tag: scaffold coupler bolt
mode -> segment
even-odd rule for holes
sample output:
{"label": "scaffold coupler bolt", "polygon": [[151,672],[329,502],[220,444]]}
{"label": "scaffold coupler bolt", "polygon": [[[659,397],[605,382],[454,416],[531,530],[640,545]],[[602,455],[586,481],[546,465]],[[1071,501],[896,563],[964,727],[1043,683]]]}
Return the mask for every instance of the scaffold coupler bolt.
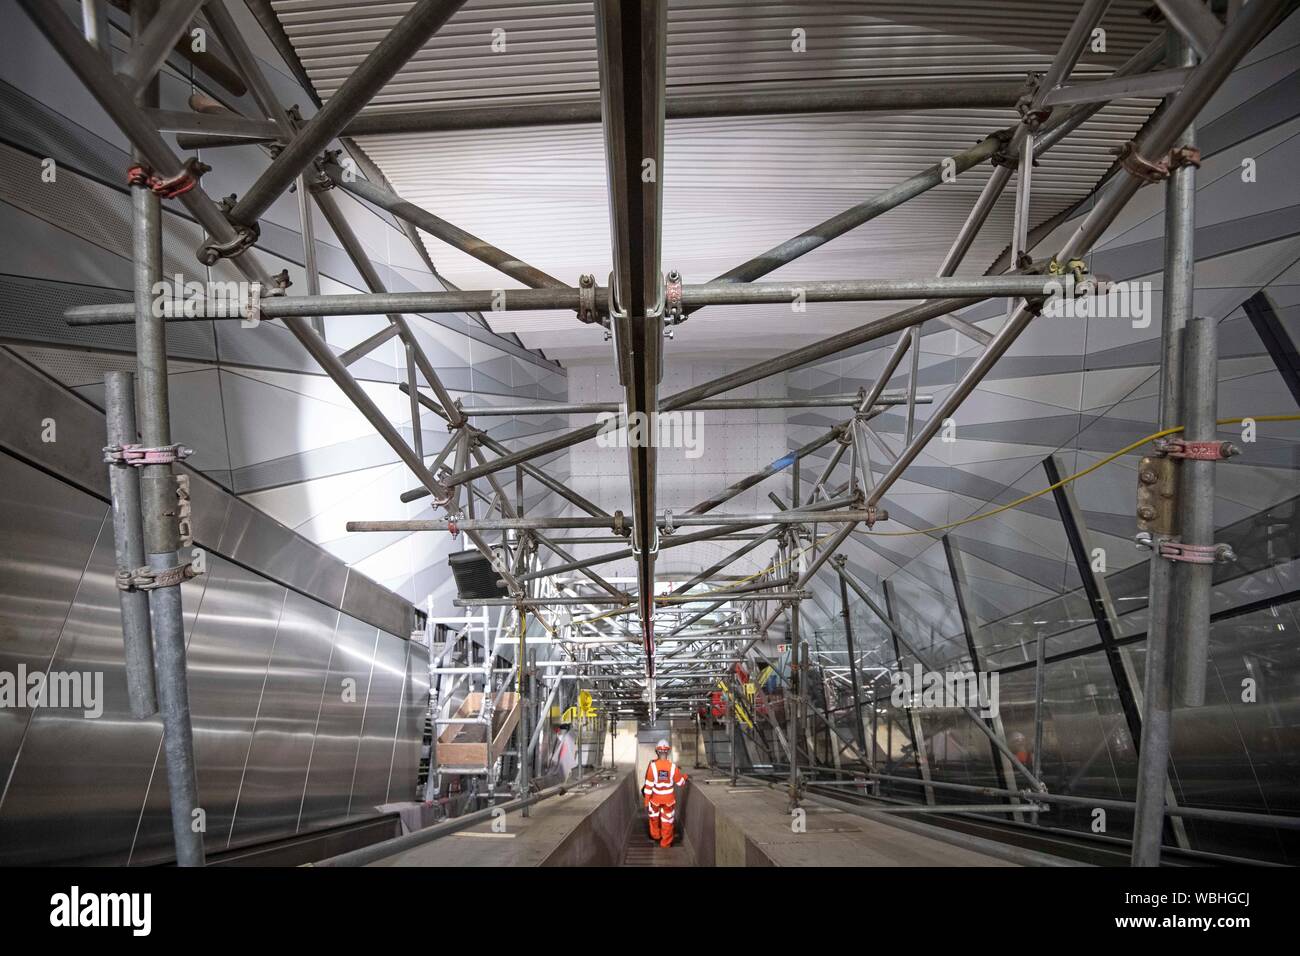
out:
{"label": "scaffold coupler bolt", "polygon": [[581,322],[588,324],[593,324],[599,322],[599,316],[596,303],[596,282],[593,274],[582,274],[579,279],[578,289],[579,293],[579,302],[578,317]]}

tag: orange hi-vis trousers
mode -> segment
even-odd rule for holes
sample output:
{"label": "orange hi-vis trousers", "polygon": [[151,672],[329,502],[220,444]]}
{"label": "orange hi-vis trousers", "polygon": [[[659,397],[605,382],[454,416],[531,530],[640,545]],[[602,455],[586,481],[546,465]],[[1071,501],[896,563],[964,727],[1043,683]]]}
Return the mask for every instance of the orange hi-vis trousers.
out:
{"label": "orange hi-vis trousers", "polygon": [[662,804],[648,803],[647,808],[649,819],[649,831],[651,838],[659,841],[661,847],[668,848],[672,845],[674,835],[676,803]]}

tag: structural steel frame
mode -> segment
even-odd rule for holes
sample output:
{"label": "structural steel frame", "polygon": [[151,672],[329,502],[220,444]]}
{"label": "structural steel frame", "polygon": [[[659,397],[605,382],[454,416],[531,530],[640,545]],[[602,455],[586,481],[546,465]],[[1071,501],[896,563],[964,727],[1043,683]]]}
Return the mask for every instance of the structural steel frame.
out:
{"label": "structural steel frame", "polygon": [[[1166,263],[1166,288],[1190,282],[1191,123],[1238,62],[1281,19],[1286,0],[1253,0],[1224,24],[1195,0],[1156,0],[1182,45],[1157,38],[1105,80],[1069,84],[1071,74],[1110,0],[1084,0],[1048,71],[1022,87],[1002,84],[914,85],[816,93],[667,97],[665,4],[652,0],[594,0],[600,102],[465,110],[365,111],[372,98],[459,9],[464,0],[418,0],[309,121],[279,104],[222,0],[135,1],[131,55],[115,69],[94,0],[86,0],[85,35],[56,3],[18,1],[135,148],[136,300],[131,304],[82,306],[67,312],[71,324],[135,323],[139,340],[142,432],[167,446],[166,325],[188,319],[279,318],[419,482],[402,501],[430,496],[445,519],[350,522],[349,531],[461,531],[493,564],[509,597],[455,602],[463,607],[502,607],[493,648],[516,626],[520,649],[502,681],[489,660],[481,672],[490,698],[534,680],[524,646],[530,616],[578,652],[574,660],[618,714],[643,705],[652,717],[689,708],[716,685],[738,706],[733,670],[786,612],[801,656],[788,740],[791,800],[800,799],[798,726],[803,723],[813,758],[811,711],[875,771],[865,741],[847,600],[853,590],[890,631],[896,654],[915,653],[894,616],[880,607],[836,553],[858,528],[888,519],[882,503],[900,477],[1039,313],[1051,279],[1069,273],[1096,290],[1081,261],[1141,186],[1169,178],[1172,238],[1181,252]],[[337,187],[392,213],[427,263],[416,229],[425,230],[528,287],[504,294],[506,309],[564,309],[611,332],[624,399],[615,427],[630,430],[633,415],[710,408],[845,407],[850,417],[821,437],[678,515],[657,509],[655,444],[629,441],[630,516],[608,512],[546,475],[534,461],[600,435],[604,425],[585,426],[512,451],[470,423],[475,416],[613,410],[593,404],[464,409],[445,387],[406,319],[407,313],[499,309],[499,290],[390,293],[329,192]],[[664,122],[668,117],[1009,106],[1018,107],[1021,120],[703,284],[686,284],[663,265]],[[605,286],[586,274],[572,287],[399,197],[349,139],[358,135],[599,121],[604,131],[614,269]],[[665,331],[711,305],[793,301],[924,300],[891,314],[671,395],[660,395]],[[760,278],[964,172],[987,162],[994,169],[933,278],[760,283]],[[1166,105],[1124,150],[1118,170],[1074,232],[1051,260],[1032,262],[1029,210],[1032,162],[1115,98],[1162,94]],[[163,709],[178,859],[201,865],[202,845],[182,830],[196,803],[177,581],[161,580],[148,609],[123,615],[133,667],[133,710],[143,715],[155,704],[145,668],[156,668],[157,702]],[[159,196],[176,197],[204,228],[203,265],[228,259],[256,289],[250,300],[189,315],[155,312],[148,293],[157,274]],[[856,731],[848,740],[807,700],[807,644],[797,640],[799,608],[817,574],[833,556],[849,641]],[[169,51],[200,14],[210,23],[235,65],[212,56],[205,68],[230,89],[250,89],[262,116],[209,106],[194,112],[160,111],[150,92]],[[716,398],[724,393],[894,333],[900,336],[874,385],[857,394],[806,401]],[[1134,863],[1157,863],[1164,814],[1200,812],[1164,806],[1168,692],[1152,694],[1150,666],[1143,718],[1126,705],[1131,729],[1141,727],[1143,755]],[[122,560],[139,561],[140,536],[155,574],[177,571],[176,521],[166,501],[172,465],[160,460],[141,474],[141,509],[114,516]],[[307,245],[308,296],[287,296],[257,259],[258,220],[276,198],[296,182]],[[182,148],[263,143],[272,161],[243,195],[219,206],[202,189],[203,164],[181,161],[159,133],[179,131]],[[931,319],[949,325],[980,347],[980,353],[924,422],[917,421],[920,334]],[[412,425],[410,442],[366,394],[348,366],[393,337],[403,343]],[[1018,182],[1009,269],[1000,275],[958,279],[955,273],[1013,174]],[[370,291],[352,296],[319,295],[307,195],[320,209]],[[707,570],[661,594],[654,569],[660,549],[749,532],[743,545]],[[1213,328],[1197,322],[1199,344],[1185,360],[1182,403],[1202,424],[1213,383]],[[789,469],[794,494],[773,513],[722,515],[713,509],[741,491]],[[630,547],[580,561],[542,532],[557,528],[607,528]],[[326,316],[387,314],[390,325],[340,355],[323,338]],[[1055,799],[988,722],[969,712],[998,755],[1030,784],[1015,811]],[[523,516],[523,476],[528,475],[585,513],[578,517]],[[868,425],[889,405],[906,405],[905,441],[896,453]],[[760,545],[773,542],[780,560],[761,574],[736,582],[724,572]],[[1002,296],[1010,299],[1006,320],[992,333],[953,313]],[[315,96],[266,0],[247,0],[248,6]],[[1184,520],[1205,534],[1213,478],[1198,466],[1199,490],[1186,501]],[[806,498],[800,487],[800,460],[835,442],[834,453]],[[451,437],[431,461],[423,443],[421,410],[444,419]],[[628,556],[636,560],[635,590],[625,590],[590,569]],[[1180,688],[1194,699],[1204,646],[1179,661]],[[1209,577],[1191,568],[1183,607],[1205,607]],[[936,802],[918,721],[910,721],[928,803]],[[1169,330],[1189,324],[1190,295],[1181,297],[1165,320]],[[364,179],[344,174],[333,141],[356,154]],[[1166,341],[1166,383],[1176,382],[1178,348]],[[143,659],[142,629],[152,626],[158,661]],[[830,475],[848,452],[849,482],[830,488]],[[885,391],[910,352],[905,389]],[[113,425],[121,435],[133,410],[118,401]],[[1069,540],[1082,574],[1087,562],[1077,530]],[[516,501],[497,478],[514,468]],[[873,469],[867,438],[886,455]],[[969,651],[979,666],[963,605]],[[1057,496],[1066,519],[1072,502]],[[540,548],[560,560],[545,565]]]}

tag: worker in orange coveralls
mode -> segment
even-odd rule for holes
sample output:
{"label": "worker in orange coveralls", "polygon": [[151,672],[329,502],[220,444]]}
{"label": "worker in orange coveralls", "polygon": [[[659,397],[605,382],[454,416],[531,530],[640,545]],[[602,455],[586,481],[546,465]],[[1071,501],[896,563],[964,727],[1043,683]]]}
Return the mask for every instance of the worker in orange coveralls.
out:
{"label": "worker in orange coveralls", "polygon": [[676,788],[685,785],[687,778],[670,758],[671,748],[667,740],[660,740],[656,746],[656,759],[648,763],[643,789],[649,821],[649,832],[652,842],[657,840],[662,848],[671,847],[673,841],[676,806]]}

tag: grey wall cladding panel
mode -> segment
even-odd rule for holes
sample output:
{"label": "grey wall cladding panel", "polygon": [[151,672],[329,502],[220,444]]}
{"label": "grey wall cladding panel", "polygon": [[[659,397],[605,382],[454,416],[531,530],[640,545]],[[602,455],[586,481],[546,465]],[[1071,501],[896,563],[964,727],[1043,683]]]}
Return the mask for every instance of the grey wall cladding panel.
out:
{"label": "grey wall cladding panel", "polygon": [[378,638],[369,688],[350,804],[349,816],[366,816],[387,801],[389,777],[393,766],[394,744],[407,670],[407,651],[411,643],[380,632]]}
{"label": "grey wall cladding panel", "polygon": [[[94,717],[82,710],[42,708],[34,715],[0,812],[0,859],[7,863],[126,865],[161,742],[161,719],[136,720],[131,716],[127,695],[110,523],[106,521],[77,592],[50,668],[51,672],[102,675],[102,691]],[[187,583],[182,590],[187,628],[192,626],[206,582],[201,578]],[[53,478],[42,476],[47,487],[59,485]]]}
{"label": "grey wall cladding panel", "polygon": [[240,501],[233,501],[217,549],[237,562],[256,568],[274,570],[275,575],[286,583],[337,607],[343,599],[347,568],[339,561],[282,525],[268,519],[263,513]]}
{"label": "grey wall cladding panel", "polygon": [[282,835],[296,830],[333,642],[339,612],[290,591],[279,621],[274,650],[265,682],[239,796],[230,845],[248,843],[264,835]]}
{"label": "grey wall cladding panel", "polygon": [[[191,472],[195,541],[238,562],[267,573],[322,602],[362,618],[404,638],[413,630],[413,607],[362,575],[353,575],[342,561],[255,509],[231,497],[203,475]],[[20,413],[0,416],[0,445],[107,499],[107,474],[102,458],[105,429],[102,413],[7,351],[0,348],[0,381],[4,381],[9,406]],[[42,442],[42,421],[47,417],[56,420],[58,442]]]}
{"label": "grey wall cladding panel", "polygon": [[[208,588],[188,645],[188,669],[200,806],[206,813],[205,849],[210,853],[226,847],[280,614],[286,600],[286,589],[219,558],[209,557]],[[147,855],[172,852],[164,755],[160,754],[132,862],[144,862]]]}
{"label": "grey wall cladding panel", "polygon": [[401,802],[417,799],[416,785],[423,738],[424,724],[428,706],[430,685],[429,672],[429,650],[424,646],[411,641],[409,646],[403,694],[388,785],[387,802]]}
{"label": "grey wall cladding panel", "polygon": [[397,602],[392,599],[392,593],[365,575],[354,570],[349,570],[341,604],[341,608],[345,613],[371,624],[390,634],[405,638],[409,637],[415,626],[413,606],[405,601]]}
{"label": "grey wall cladding panel", "polygon": [[[0,459],[0,670],[15,676],[20,665],[30,670],[46,670],[51,660],[93,546],[102,529],[107,506],[6,455]],[[0,781],[8,779],[33,711],[23,707],[4,707],[0,709]],[[0,839],[0,855],[9,841]],[[0,838],[5,829],[0,823]]]}
{"label": "grey wall cladding panel", "polygon": [[308,775],[303,797],[299,830],[342,821],[347,816],[358,750],[358,737],[362,727],[378,631],[374,626],[342,614],[337,624],[329,672],[322,695]]}
{"label": "grey wall cladding panel", "polygon": [[[0,669],[13,670],[15,651],[24,648],[23,629],[54,636],[39,662],[23,661],[42,670],[102,673],[102,715],[88,719],[82,711],[43,709],[35,711],[3,709],[0,714],[22,720],[28,726],[16,767],[11,753],[0,753],[0,777],[9,782],[0,809],[0,863],[126,863],[154,765],[161,733],[157,718],[138,722],[130,717],[126,697],[118,601],[107,507],[99,500],[7,456],[0,456],[0,487],[5,495],[0,510],[0,552],[45,562],[44,581],[58,582],[67,598],[53,601],[43,598],[41,584],[8,567],[0,567]],[[187,627],[192,625],[207,581],[202,577],[182,585]],[[34,522],[41,528],[40,540],[22,541],[19,536]],[[15,588],[26,595],[21,607],[10,606]],[[41,541],[60,550],[47,556],[41,548]]]}
{"label": "grey wall cladding panel", "polygon": [[[35,155],[54,158],[60,167],[79,168],[97,178],[111,181],[120,176],[129,162],[129,155],[123,150],[81,127],[71,123],[59,114],[9,83],[0,81],[0,139],[12,142],[21,142]],[[15,10],[19,18],[25,17]]]}
{"label": "grey wall cladding panel", "polygon": [[[43,375],[17,359],[10,352],[0,349],[0,381],[4,381],[4,393],[8,412],[0,417],[0,446],[32,461],[107,500],[107,476],[102,449],[106,439],[104,419],[94,408],[52,383]],[[42,423],[46,418],[55,420],[55,441],[47,442],[41,439],[46,427]]]}

